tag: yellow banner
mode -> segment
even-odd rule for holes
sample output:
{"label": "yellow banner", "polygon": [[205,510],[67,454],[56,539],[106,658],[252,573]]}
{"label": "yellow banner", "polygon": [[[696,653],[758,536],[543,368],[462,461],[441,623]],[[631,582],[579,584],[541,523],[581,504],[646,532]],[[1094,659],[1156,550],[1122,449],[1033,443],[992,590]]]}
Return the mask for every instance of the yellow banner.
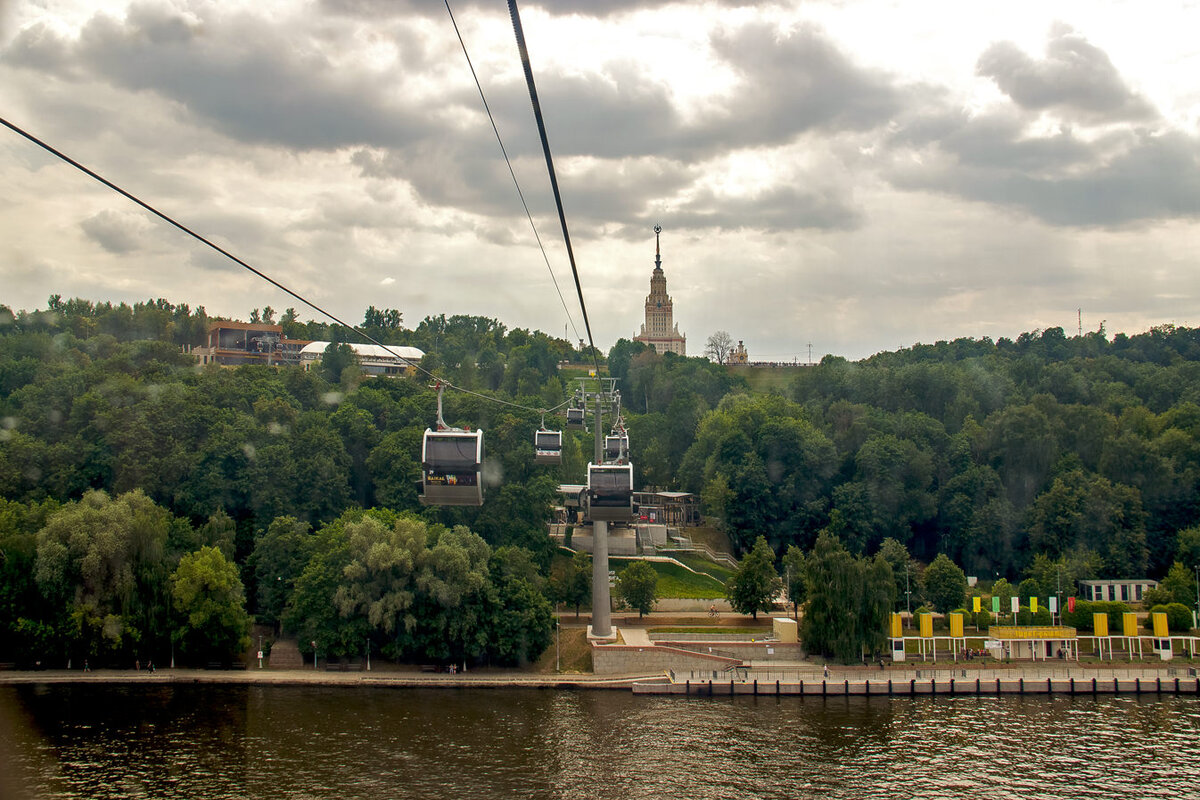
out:
{"label": "yellow banner", "polygon": [[891,638],[903,638],[903,629],[902,616],[898,613],[893,613],[891,616],[891,622],[890,626],[891,632]]}
{"label": "yellow banner", "polygon": [[1033,596],[1030,600],[1029,608],[1032,613],[1037,613],[1038,609],[1038,598]]}
{"label": "yellow banner", "polygon": [[1094,632],[1096,636],[1109,636],[1108,621],[1108,616],[1104,613],[1093,613],[1093,620]]}
{"label": "yellow banner", "polygon": [[978,613],[981,611],[982,607],[981,602],[981,598],[978,596],[974,596],[972,599],[972,608],[973,612]]}
{"label": "yellow banner", "polygon": [[1164,638],[1169,636],[1167,617],[1166,613],[1162,612],[1155,612],[1151,614],[1153,631],[1155,638]]}
{"label": "yellow banner", "polygon": [[953,613],[949,615],[950,629],[950,633],[951,637],[960,638],[964,636],[963,627],[963,615],[960,613]]}
{"label": "yellow banner", "polygon": [[1134,637],[1139,635],[1137,628],[1137,615],[1132,612],[1127,612],[1123,614],[1123,635],[1129,637]]}
{"label": "yellow banner", "polygon": [[919,616],[919,632],[921,637],[926,638],[931,638],[933,634],[933,624],[932,615],[929,613],[924,613]]}
{"label": "yellow banner", "polygon": [[1038,639],[1051,640],[1074,639],[1077,635],[1076,629],[1068,626],[990,626],[988,635],[992,639]]}

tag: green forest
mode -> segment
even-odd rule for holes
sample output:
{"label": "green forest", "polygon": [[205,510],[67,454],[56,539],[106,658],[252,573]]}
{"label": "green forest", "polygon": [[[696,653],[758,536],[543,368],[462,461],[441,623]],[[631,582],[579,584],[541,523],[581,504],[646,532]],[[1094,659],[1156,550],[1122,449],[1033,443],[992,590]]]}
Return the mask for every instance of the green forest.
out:
{"label": "green forest", "polygon": [[[324,657],[374,653],[401,660],[514,664],[536,658],[551,640],[552,604],[567,597],[549,569],[556,552],[545,531],[559,482],[582,483],[592,443],[586,433],[566,432],[561,467],[534,466],[532,441],[541,416],[525,409],[555,408],[571,394],[575,373],[559,365],[591,359],[564,340],[476,316],[427,317],[410,329],[397,309],[367,309],[360,327],[382,342],[423,348],[423,368],[470,392],[447,392],[444,415],[451,425],[480,427],[486,434],[485,504],[478,508],[424,508],[417,502],[421,435],[437,416],[429,377],[366,378],[336,343],[317,368],[199,366],[184,346],[202,344],[210,320],[203,309],[157,300],[131,305],[52,297],[45,310],[0,312],[0,661],[127,663],[135,658],[198,663],[229,658],[246,646],[250,620],[279,626]],[[752,392],[743,378],[703,358],[661,356],[628,339],[617,342],[602,361],[621,391],[637,487],[695,492],[708,521],[724,529],[740,555],[762,538],[793,598],[814,547],[826,562],[860,559],[865,575],[890,567],[874,584],[902,609],[905,587],[922,592],[924,565],[943,561],[985,581],[1062,580],[1173,575],[1181,596],[1200,560],[1200,330],[1163,326],[1133,336],[1093,332],[1069,338],[1060,327],[998,339],[960,339],[883,353],[856,363],[832,356],[800,371],[784,392]],[[280,324],[289,338],[349,341],[353,334],[268,308],[251,310],[250,320]]]}

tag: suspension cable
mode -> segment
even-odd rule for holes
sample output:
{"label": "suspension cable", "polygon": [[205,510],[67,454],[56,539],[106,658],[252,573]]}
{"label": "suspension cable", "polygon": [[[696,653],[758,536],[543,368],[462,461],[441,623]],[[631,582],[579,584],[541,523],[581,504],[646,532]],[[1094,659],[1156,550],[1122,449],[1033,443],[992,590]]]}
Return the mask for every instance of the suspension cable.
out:
{"label": "suspension cable", "polygon": [[579,275],[573,250],[544,122],[518,10],[516,0],[508,0],[510,14],[542,146],[565,244],[591,349],[592,361],[598,376],[599,365]]}
{"label": "suspension cable", "polygon": [[[466,388],[457,386],[395,352],[388,346],[364,331],[346,322],[208,239],[109,180],[1,116],[0,123],[14,132],[117,193],[289,295],[335,323],[357,334],[367,341],[380,347],[386,352],[417,370],[455,390],[484,400],[537,414],[542,414],[544,410],[480,393]],[[566,405],[569,400],[554,408]]]}
{"label": "suspension cable", "polygon": [[559,297],[571,328],[574,332],[577,339],[581,339],[560,288],[521,188],[483,89],[470,57],[465,43],[448,0],[444,0],[446,8],[485,110],[511,177],[552,280],[555,290]]}

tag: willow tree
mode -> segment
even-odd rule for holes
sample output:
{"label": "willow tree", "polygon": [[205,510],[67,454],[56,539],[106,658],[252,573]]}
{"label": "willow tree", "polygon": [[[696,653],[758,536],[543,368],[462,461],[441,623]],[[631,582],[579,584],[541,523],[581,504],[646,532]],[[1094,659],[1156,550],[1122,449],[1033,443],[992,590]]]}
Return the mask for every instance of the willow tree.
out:
{"label": "willow tree", "polygon": [[864,654],[881,648],[886,637],[886,620],[895,597],[895,585],[890,565],[879,556],[872,560],[853,557],[833,534],[823,531],[818,537],[813,549],[804,562],[804,578],[808,592],[802,624],[802,636],[807,650],[847,662],[862,658]]}

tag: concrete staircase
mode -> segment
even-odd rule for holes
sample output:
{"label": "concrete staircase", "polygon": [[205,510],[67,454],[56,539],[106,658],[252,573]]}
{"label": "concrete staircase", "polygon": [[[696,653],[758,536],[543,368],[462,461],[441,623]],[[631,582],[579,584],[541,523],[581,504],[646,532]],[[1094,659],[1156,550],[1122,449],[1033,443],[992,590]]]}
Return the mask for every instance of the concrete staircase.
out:
{"label": "concrete staircase", "polygon": [[297,642],[291,638],[274,641],[268,662],[269,667],[273,669],[302,669],[306,666],[298,647]]}

